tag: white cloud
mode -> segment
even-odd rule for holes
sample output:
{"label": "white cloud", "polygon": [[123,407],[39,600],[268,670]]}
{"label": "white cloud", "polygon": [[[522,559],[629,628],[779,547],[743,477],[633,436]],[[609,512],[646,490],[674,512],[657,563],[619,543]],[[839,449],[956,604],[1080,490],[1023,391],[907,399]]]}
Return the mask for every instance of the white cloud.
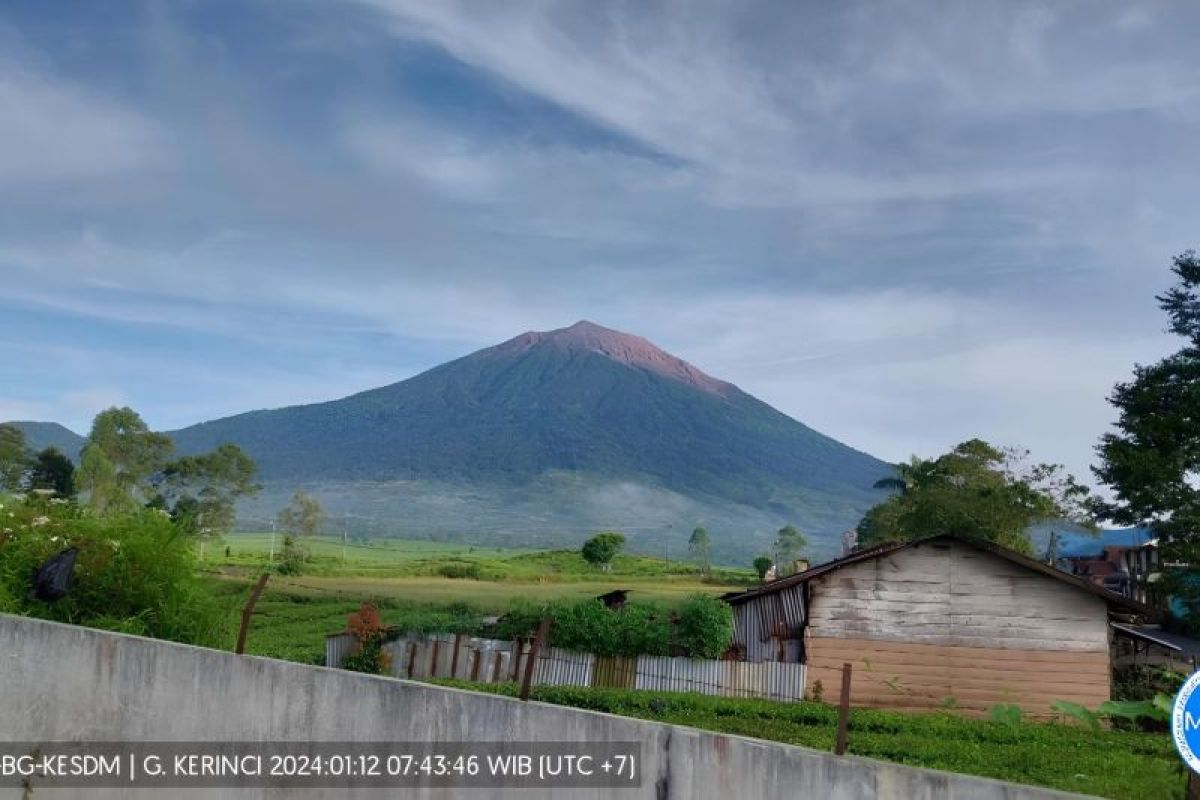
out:
{"label": "white cloud", "polygon": [[141,114],[61,79],[29,70],[11,62],[0,60],[0,145],[0,179],[20,181],[86,179],[127,172],[162,163],[165,158],[165,149],[157,126]]}

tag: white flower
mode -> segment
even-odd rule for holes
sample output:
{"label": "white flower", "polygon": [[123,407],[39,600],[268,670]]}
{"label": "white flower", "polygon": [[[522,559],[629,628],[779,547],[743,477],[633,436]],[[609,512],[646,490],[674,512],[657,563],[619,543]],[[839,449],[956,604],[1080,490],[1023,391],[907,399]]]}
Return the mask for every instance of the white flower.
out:
{"label": "white flower", "polygon": [[40,516],[33,519],[30,523],[31,527],[37,527],[46,524],[50,522],[50,518],[47,516]]}
{"label": "white flower", "polygon": [[58,536],[52,536],[49,541],[52,543],[55,543],[60,540]]}
{"label": "white flower", "polygon": [[55,497],[51,498],[49,502],[56,505],[64,505],[69,502],[64,498]]}
{"label": "white flower", "polygon": [[120,542],[116,540],[109,540],[109,544],[113,549],[115,551],[119,550],[120,546]]}

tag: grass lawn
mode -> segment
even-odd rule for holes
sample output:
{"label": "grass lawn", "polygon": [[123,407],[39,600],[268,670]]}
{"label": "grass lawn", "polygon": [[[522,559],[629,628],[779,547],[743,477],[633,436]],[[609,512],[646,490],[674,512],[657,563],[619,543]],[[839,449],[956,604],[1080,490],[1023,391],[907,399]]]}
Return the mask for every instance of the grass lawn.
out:
{"label": "grass lawn", "polygon": [[[951,713],[909,714],[866,709],[852,710],[849,728],[849,752],[856,755],[919,766],[1114,798],[1183,798],[1185,783],[1182,765],[1167,734],[1110,730],[1094,731],[1075,724],[1004,723],[965,718]],[[836,708],[815,702],[783,703],[761,700],[717,698],[693,694],[561,687],[535,687],[532,695],[535,700],[804,746],[831,751],[836,733]],[[460,681],[439,680],[434,682],[487,692],[516,695],[515,684],[473,684]]]}

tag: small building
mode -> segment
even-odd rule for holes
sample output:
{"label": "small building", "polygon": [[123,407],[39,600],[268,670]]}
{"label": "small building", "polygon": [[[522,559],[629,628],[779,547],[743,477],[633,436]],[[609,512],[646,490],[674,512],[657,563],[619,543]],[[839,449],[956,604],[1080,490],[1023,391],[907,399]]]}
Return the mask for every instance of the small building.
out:
{"label": "small building", "polygon": [[1059,562],[1070,572],[1113,591],[1144,603],[1149,603],[1152,586],[1158,578],[1161,569],[1157,539],[1145,527],[1101,532],[1098,536],[1077,535],[1064,543],[1058,554]]}
{"label": "small building", "polygon": [[1054,700],[1068,700],[1093,708],[1111,696],[1110,616],[1125,622],[1151,617],[1150,609],[1134,600],[994,544],[951,536],[939,536],[910,542],[891,543],[859,551],[729,598],[735,618],[734,648],[748,660],[796,661],[807,664],[806,694],[836,700],[844,662],[853,664],[852,704],[916,710],[955,708],[981,713],[1000,703],[1020,705],[1028,714],[1047,715]]}

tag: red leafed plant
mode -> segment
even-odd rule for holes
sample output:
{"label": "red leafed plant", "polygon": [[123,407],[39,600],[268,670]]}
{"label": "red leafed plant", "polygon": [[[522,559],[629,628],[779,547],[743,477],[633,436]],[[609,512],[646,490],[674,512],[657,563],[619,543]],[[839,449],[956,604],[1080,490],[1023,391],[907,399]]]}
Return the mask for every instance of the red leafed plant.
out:
{"label": "red leafed plant", "polygon": [[378,674],[387,672],[391,663],[390,655],[383,648],[383,644],[389,631],[388,627],[383,623],[377,608],[369,603],[363,603],[358,612],[348,615],[348,628],[357,640],[357,644],[342,664],[343,668],[348,670]]}

